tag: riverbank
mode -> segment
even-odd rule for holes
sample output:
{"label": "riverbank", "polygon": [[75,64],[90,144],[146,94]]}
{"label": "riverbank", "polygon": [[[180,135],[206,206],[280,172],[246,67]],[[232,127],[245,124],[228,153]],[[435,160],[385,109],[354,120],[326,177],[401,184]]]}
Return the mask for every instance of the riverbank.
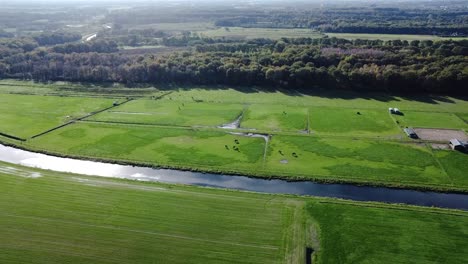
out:
{"label": "riverbank", "polygon": [[170,169],[191,172],[207,173],[227,175],[243,175],[248,177],[271,180],[276,179],[291,182],[304,182],[309,181],[326,184],[347,184],[359,186],[382,187],[405,190],[426,191],[430,191],[442,193],[457,193],[464,194],[468,193],[468,188],[461,188],[450,186],[424,185],[418,184],[366,181],[346,178],[346,179],[323,176],[297,175],[276,175],[266,171],[234,170],[230,170],[208,167],[204,167],[197,165],[193,167],[173,165],[155,164],[145,162],[122,159],[114,159],[68,154],[36,148],[33,146],[23,143],[19,144],[11,140],[7,140],[0,137],[0,144],[24,150],[58,157],[105,163],[161,169]]}
{"label": "riverbank", "polygon": [[372,201],[390,203],[419,205],[468,210],[468,196],[464,194],[425,192],[410,190],[363,186],[345,184],[319,183],[308,181],[288,181],[276,179],[263,179],[244,176],[194,172],[169,169],[153,168],[123,165],[59,157],[35,153],[0,145],[0,160],[21,165],[61,172],[83,174],[94,176],[109,177],[123,179],[142,181],[171,183],[201,186],[208,186],[225,189],[231,189],[267,193],[301,195],[339,198],[358,201]]}

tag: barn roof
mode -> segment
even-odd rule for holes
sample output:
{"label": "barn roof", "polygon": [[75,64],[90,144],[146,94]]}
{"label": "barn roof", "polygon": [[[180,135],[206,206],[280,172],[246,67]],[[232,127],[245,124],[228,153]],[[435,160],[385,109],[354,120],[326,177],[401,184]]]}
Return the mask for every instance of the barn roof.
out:
{"label": "barn roof", "polygon": [[414,130],[411,128],[405,128],[404,131],[408,134],[416,134]]}
{"label": "barn roof", "polygon": [[460,140],[456,139],[451,139],[450,142],[451,145],[456,146],[462,146],[464,145]]}

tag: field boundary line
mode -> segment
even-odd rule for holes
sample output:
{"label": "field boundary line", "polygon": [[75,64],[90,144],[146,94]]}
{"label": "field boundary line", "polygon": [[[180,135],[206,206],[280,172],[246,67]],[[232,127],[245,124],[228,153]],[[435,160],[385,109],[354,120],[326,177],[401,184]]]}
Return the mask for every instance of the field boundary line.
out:
{"label": "field boundary line", "polygon": [[0,136],[1,136],[15,140],[21,141],[25,142],[23,141],[26,141],[26,139],[20,138],[15,136],[0,132]]}
{"label": "field boundary line", "polygon": [[77,118],[68,122],[55,127],[35,135],[30,138],[33,139],[44,135],[64,127],[72,124],[76,122],[76,121],[80,121],[82,120],[90,117],[108,110],[120,106],[133,100],[131,98],[117,105],[113,105],[109,107],[96,111],[90,113],[84,116],[80,117]]}
{"label": "field boundary line", "polygon": [[73,225],[106,229],[113,230],[151,235],[167,237],[194,241],[228,245],[234,246],[247,247],[257,248],[271,250],[276,250],[280,249],[277,246],[263,245],[246,244],[229,242],[216,240],[196,238],[180,235],[171,234],[156,232],[133,229],[108,225],[98,225],[69,221],[64,221],[41,217],[27,216],[8,214],[0,214],[2,216],[14,218],[18,218],[36,220],[48,222],[59,223]]}

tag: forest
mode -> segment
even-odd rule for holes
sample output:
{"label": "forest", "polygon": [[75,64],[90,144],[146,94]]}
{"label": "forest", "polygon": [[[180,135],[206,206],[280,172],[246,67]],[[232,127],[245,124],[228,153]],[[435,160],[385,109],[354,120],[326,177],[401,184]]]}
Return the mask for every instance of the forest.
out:
{"label": "forest", "polygon": [[259,86],[267,89],[272,88],[312,90],[317,89],[339,89],[385,91],[412,93],[429,92],[449,94],[467,94],[468,68],[468,40],[424,41],[413,41],[349,40],[325,37],[317,39],[306,38],[300,39],[282,39],[275,41],[267,39],[261,39],[232,43],[218,43],[212,39],[205,40],[205,44],[197,45],[184,51],[167,54],[122,54],[114,41],[98,40],[85,43],[71,43],[48,46],[42,46],[34,39],[25,38],[4,40],[0,41],[0,78],[32,79],[39,81],[112,82],[121,82],[129,85],[144,84]]}

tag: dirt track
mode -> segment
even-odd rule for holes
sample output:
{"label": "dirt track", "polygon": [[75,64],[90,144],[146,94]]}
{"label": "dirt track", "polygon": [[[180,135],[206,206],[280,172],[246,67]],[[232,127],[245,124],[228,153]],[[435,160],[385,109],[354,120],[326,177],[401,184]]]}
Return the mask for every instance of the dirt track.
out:
{"label": "dirt track", "polygon": [[424,140],[437,141],[444,141],[448,142],[451,139],[458,139],[463,141],[467,141],[468,140],[468,136],[466,135],[464,131],[460,130],[444,129],[433,129],[419,128],[415,128],[414,130],[418,136],[420,138]]}

